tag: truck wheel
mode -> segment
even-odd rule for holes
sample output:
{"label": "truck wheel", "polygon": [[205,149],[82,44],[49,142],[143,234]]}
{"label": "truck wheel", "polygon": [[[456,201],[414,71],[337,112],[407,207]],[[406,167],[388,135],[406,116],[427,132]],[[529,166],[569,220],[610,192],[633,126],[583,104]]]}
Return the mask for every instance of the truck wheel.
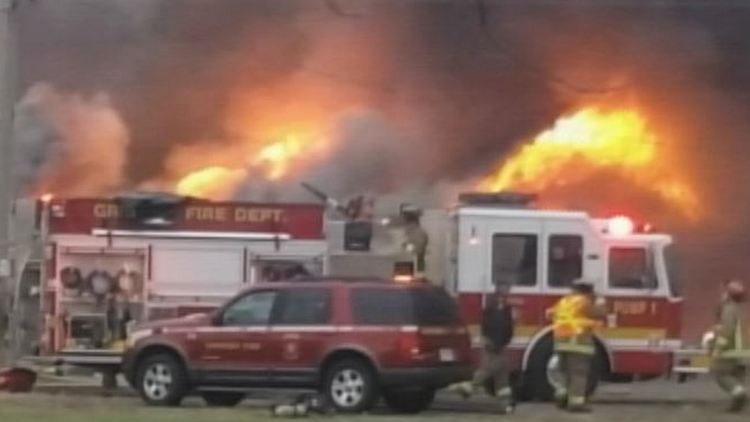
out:
{"label": "truck wheel", "polygon": [[424,411],[431,406],[435,398],[435,390],[431,388],[423,388],[425,389],[403,390],[399,389],[391,390],[387,390],[383,392],[383,398],[386,404],[392,411],[397,413],[414,414]]}
{"label": "truck wheel", "polygon": [[143,400],[149,405],[164,406],[178,406],[188,392],[188,385],[186,373],[181,364],[177,359],[168,354],[159,354],[144,358],[137,368],[136,386]]}
{"label": "truck wheel", "polygon": [[213,407],[233,407],[239,404],[246,397],[245,393],[235,392],[211,391],[201,392],[201,396],[208,406]]}
{"label": "truck wheel", "polygon": [[[546,337],[538,342],[530,356],[527,368],[524,376],[523,391],[522,396],[529,399],[533,398],[540,401],[549,401],[554,398],[555,386],[562,381],[556,378],[556,370],[559,363],[557,357],[554,353],[554,347],[552,337]],[[587,394],[592,395],[597,387],[603,365],[603,358],[598,350],[593,359],[588,381]]]}
{"label": "truck wheel", "polygon": [[375,374],[368,364],[359,359],[346,359],[333,363],[325,374],[323,392],[329,403],[334,406],[337,411],[344,413],[359,413],[371,409],[377,401],[378,392]]}

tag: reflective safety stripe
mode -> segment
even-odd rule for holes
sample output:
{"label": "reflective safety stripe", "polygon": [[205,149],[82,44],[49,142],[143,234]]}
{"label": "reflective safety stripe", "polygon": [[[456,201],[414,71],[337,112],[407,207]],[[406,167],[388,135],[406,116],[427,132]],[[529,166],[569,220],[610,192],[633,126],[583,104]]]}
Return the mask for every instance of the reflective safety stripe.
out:
{"label": "reflective safety stripe", "polygon": [[731,350],[719,351],[716,357],[720,359],[750,359],[750,350],[741,350],[733,349]]}
{"label": "reflective safety stripe", "polygon": [[501,389],[497,392],[496,396],[501,398],[510,397],[512,394],[512,390],[510,387],[506,387]]}
{"label": "reflective safety stripe", "polygon": [[569,397],[568,402],[571,405],[576,406],[580,406],[585,405],[585,397],[577,396],[573,396]]}
{"label": "reflective safety stripe", "polygon": [[570,295],[562,298],[555,306],[553,310],[553,324],[554,336],[557,338],[566,338],[582,334],[586,331],[599,326],[599,322],[589,318],[584,314],[584,310],[590,300],[582,295]]}
{"label": "reflective safety stripe", "polygon": [[579,344],[567,342],[556,342],[554,346],[555,351],[575,353],[591,355],[595,354],[595,349],[593,345],[589,345]]}

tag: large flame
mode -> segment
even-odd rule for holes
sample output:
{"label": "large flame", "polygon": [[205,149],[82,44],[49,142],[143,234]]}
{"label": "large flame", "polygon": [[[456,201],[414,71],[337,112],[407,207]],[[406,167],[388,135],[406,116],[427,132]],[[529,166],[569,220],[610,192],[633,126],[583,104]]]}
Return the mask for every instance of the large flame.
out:
{"label": "large flame", "polygon": [[283,140],[273,143],[261,149],[257,156],[252,160],[252,164],[257,165],[261,165],[266,167],[266,176],[271,180],[278,180],[285,176],[291,166],[293,160],[299,156],[304,151],[304,145],[296,136],[290,135]]}
{"label": "large flame", "polygon": [[234,169],[218,166],[209,166],[190,173],[177,182],[175,190],[180,195],[208,198],[215,197],[223,197],[230,196],[234,187],[242,181],[246,175],[245,171],[241,169]]}
{"label": "large flame", "polygon": [[224,199],[231,197],[240,184],[252,175],[270,181],[279,180],[288,174],[292,168],[295,161],[303,153],[315,146],[310,142],[302,142],[297,136],[289,135],[282,140],[268,144],[244,158],[245,163],[241,166],[208,165],[189,172],[178,180],[175,185],[175,190],[178,194],[205,198]]}
{"label": "large flame", "polygon": [[480,190],[497,191],[513,189],[543,192],[559,187],[572,185],[583,181],[599,170],[615,170],[640,188],[655,194],[690,218],[698,217],[700,211],[696,194],[690,186],[678,176],[677,165],[669,165],[668,155],[662,150],[655,134],[648,126],[645,118],[634,109],[607,111],[596,108],[585,108],[570,115],[559,118],[551,128],[542,132],[505,161],[490,175],[480,183]]}

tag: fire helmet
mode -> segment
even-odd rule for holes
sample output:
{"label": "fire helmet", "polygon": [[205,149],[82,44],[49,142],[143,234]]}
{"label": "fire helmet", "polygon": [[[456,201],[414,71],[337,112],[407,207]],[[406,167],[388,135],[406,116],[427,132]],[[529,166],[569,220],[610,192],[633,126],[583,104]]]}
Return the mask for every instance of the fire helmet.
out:
{"label": "fire helmet", "polygon": [[725,288],[727,296],[733,300],[738,301],[744,301],[746,298],[746,289],[743,281],[738,279],[731,279],[725,283]]}
{"label": "fire helmet", "polygon": [[590,280],[582,278],[576,278],[572,283],[571,288],[576,292],[589,294],[593,293],[594,289],[594,283]]}

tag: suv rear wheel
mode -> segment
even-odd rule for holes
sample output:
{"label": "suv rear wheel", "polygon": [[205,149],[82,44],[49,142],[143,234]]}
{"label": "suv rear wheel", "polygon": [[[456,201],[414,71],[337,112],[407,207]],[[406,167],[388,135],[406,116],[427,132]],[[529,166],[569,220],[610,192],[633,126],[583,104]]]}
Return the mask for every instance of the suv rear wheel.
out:
{"label": "suv rear wheel", "polygon": [[201,396],[208,406],[215,407],[233,407],[240,403],[245,398],[246,394],[239,392],[210,391],[209,391],[201,392]]}
{"label": "suv rear wheel", "polygon": [[168,354],[159,354],[144,358],[137,368],[136,386],[141,396],[145,402],[151,405],[168,406],[178,406],[187,393],[188,389],[186,374],[180,362],[175,358]]}
{"label": "suv rear wheel", "polygon": [[435,390],[431,388],[426,388],[422,389],[417,389],[403,390],[401,389],[387,390],[383,392],[383,397],[386,404],[391,410],[397,413],[404,413],[411,414],[418,413],[430,407],[434,400],[435,396]]}
{"label": "suv rear wheel", "polygon": [[358,413],[371,409],[377,401],[378,393],[375,376],[369,365],[359,359],[345,359],[332,364],[326,372],[323,388],[327,399],[339,412],[348,413]]}

